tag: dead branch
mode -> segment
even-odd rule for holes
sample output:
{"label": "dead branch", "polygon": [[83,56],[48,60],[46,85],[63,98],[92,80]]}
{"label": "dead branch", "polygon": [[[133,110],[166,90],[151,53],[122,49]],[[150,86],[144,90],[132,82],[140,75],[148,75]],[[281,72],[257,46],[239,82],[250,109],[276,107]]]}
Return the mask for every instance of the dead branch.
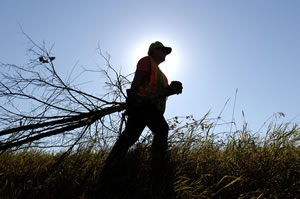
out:
{"label": "dead branch", "polygon": [[[53,46],[47,51],[45,41],[41,46],[34,42],[27,34],[23,32],[31,45],[28,51],[31,56],[28,64],[22,66],[0,63],[2,69],[0,73],[0,129],[0,151],[4,151],[13,148],[30,146],[34,143],[43,147],[51,145],[43,146],[41,140],[48,137],[58,136],[62,147],[69,144],[72,148],[80,141],[91,139],[96,140],[105,140],[104,136],[112,133],[111,130],[118,128],[111,125],[117,125],[120,120],[120,114],[110,115],[123,111],[126,107],[124,90],[130,83],[127,77],[116,71],[111,65],[109,55],[105,56],[99,48],[99,53],[106,63],[106,70],[100,69],[96,71],[86,69],[82,72],[100,72],[103,74],[107,92],[102,96],[95,96],[80,89],[74,84],[74,80],[69,77],[64,81],[56,70],[55,63],[55,57],[52,53]],[[78,141],[77,132],[84,127],[90,127],[94,133],[90,133],[88,136],[82,135]]]}

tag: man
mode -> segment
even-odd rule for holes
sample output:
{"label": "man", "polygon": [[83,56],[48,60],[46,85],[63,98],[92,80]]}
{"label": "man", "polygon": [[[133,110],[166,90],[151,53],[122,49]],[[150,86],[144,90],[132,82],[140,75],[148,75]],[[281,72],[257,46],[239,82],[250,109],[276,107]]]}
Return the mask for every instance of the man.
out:
{"label": "man", "polygon": [[157,41],[151,44],[149,48],[148,55],[139,60],[133,81],[131,87],[127,92],[128,97],[127,100],[128,109],[127,107],[128,118],[124,132],[122,133],[113,147],[107,159],[104,167],[102,171],[102,176],[106,176],[112,173],[114,167],[123,160],[130,146],[132,146],[138,139],[146,126],[154,133],[152,148],[152,187],[154,191],[156,191],[161,188],[161,178],[165,172],[166,168],[166,153],[168,145],[167,140],[169,127],[163,115],[164,114],[167,97],[174,94],[180,94],[182,91],[182,84],[176,80],[169,85],[166,77],[159,67],[159,64],[165,61],[166,56],[171,53],[172,49],[169,47],[165,47],[162,43]]}

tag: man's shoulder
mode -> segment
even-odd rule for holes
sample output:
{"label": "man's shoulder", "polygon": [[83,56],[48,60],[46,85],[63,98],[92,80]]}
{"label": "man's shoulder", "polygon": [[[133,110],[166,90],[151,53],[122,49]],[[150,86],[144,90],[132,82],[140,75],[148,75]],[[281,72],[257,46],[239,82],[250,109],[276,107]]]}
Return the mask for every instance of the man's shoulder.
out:
{"label": "man's shoulder", "polygon": [[148,56],[144,56],[146,57],[141,58],[138,63],[137,66],[137,70],[143,71],[145,72],[149,72],[150,70],[150,57]]}
{"label": "man's shoulder", "polygon": [[143,57],[138,61],[141,62],[149,62],[150,61],[150,57],[149,56],[145,56]]}

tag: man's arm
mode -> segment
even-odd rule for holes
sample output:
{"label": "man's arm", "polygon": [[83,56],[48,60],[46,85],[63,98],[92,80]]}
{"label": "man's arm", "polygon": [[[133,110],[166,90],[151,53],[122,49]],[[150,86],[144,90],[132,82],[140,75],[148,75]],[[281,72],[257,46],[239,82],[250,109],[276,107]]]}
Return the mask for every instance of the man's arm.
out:
{"label": "man's arm", "polygon": [[[168,96],[176,94],[180,94],[182,91],[182,85],[180,82],[176,82],[174,86],[174,82],[171,82],[170,86],[167,88],[161,89],[156,92],[151,94],[151,95],[145,97],[145,99],[151,100],[152,99],[163,96]],[[131,89],[127,91],[131,93],[127,93],[133,97],[136,96],[138,87],[142,84],[145,77],[148,73],[143,71],[137,70],[134,77],[133,81],[131,85]]]}

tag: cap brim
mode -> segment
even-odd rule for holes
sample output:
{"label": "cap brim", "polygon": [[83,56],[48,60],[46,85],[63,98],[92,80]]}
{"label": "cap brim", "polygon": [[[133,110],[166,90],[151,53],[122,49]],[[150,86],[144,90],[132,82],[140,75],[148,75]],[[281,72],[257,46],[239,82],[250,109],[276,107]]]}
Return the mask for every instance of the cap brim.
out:
{"label": "cap brim", "polygon": [[170,54],[172,52],[172,48],[170,47],[164,47],[165,51],[166,49],[167,54]]}

